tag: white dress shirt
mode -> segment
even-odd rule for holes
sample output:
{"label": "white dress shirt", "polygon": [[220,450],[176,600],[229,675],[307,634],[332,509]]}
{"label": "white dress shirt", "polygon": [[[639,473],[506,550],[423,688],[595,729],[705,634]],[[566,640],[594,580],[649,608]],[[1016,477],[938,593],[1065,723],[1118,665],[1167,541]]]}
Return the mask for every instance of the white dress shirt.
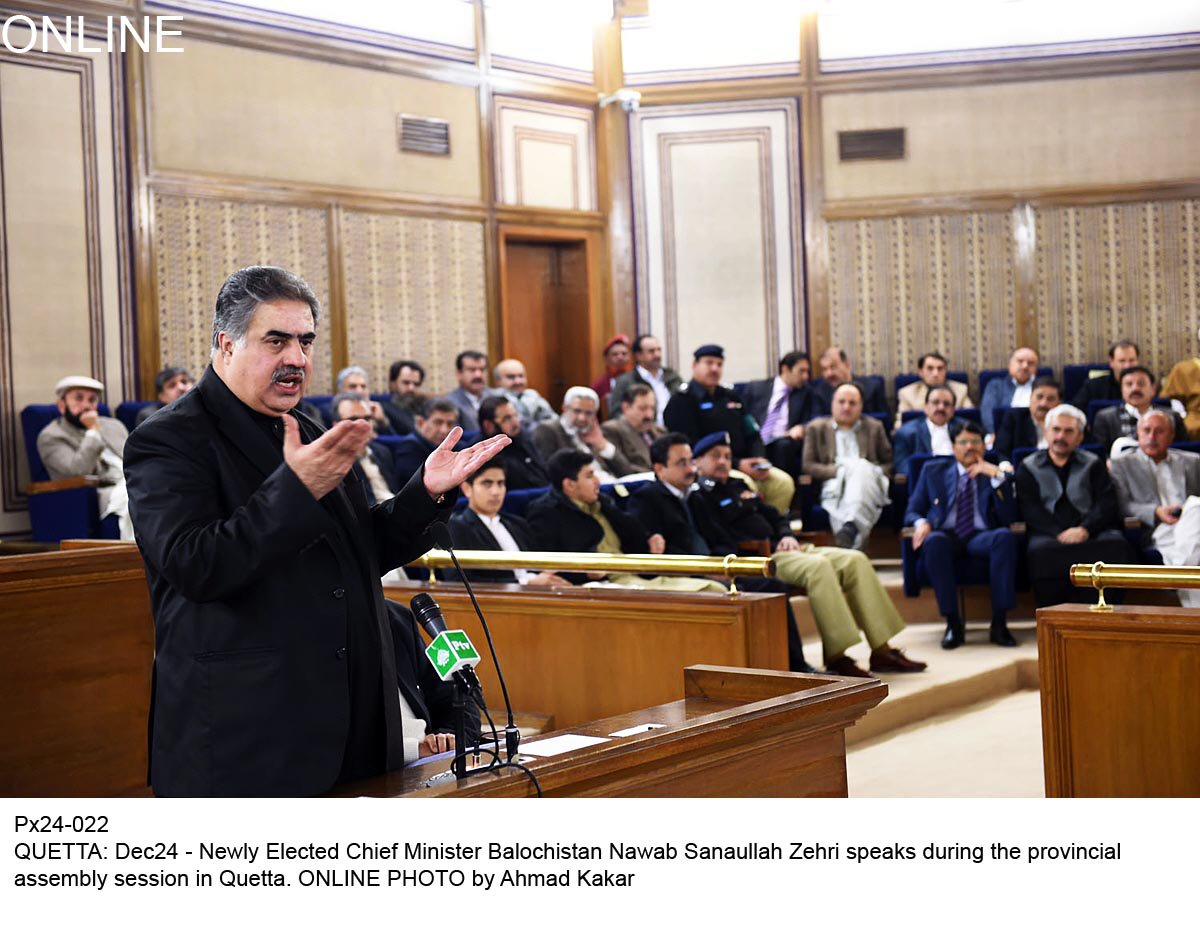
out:
{"label": "white dress shirt", "polygon": [[835,424],[835,431],[836,459],[839,463],[845,460],[859,459],[861,455],[857,441],[856,431],[858,423],[850,428],[845,429]]}
{"label": "white dress shirt", "polygon": [[670,397],[670,393],[664,381],[664,369],[660,369],[657,375],[653,375],[641,366],[637,365],[635,370],[639,378],[653,389],[656,397],[657,416],[655,421],[662,425],[664,412]]}
{"label": "white dress shirt", "polygon": [[1014,390],[1010,402],[1010,407],[1028,407],[1030,403],[1032,388],[1035,378],[1030,378],[1026,383],[1017,385]]}
{"label": "white dress shirt", "polygon": [[[495,538],[501,549],[506,552],[518,552],[522,550],[503,523],[499,515],[490,516],[483,515],[476,512],[476,516],[482,521]],[[528,570],[516,568],[513,572],[519,584],[526,584],[534,576]]]}
{"label": "white dress shirt", "polygon": [[949,424],[938,426],[934,424],[927,418],[926,423],[931,438],[931,452],[936,455],[953,455],[954,451],[953,446],[949,433]]}

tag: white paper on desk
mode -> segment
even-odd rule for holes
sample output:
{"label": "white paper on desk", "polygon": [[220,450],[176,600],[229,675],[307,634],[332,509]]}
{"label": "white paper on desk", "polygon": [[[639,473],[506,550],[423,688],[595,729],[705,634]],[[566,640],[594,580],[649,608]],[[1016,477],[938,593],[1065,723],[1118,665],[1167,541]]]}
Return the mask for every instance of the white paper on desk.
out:
{"label": "white paper on desk", "polygon": [[610,741],[608,737],[595,737],[576,734],[566,734],[561,736],[542,739],[537,739],[527,742],[523,741],[520,745],[520,751],[525,754],[544,757],[552,756],[596,745]]}
{"label": "white paper on desk", "polygon": [[636,735],[654,729],[665,728],[665,724],[648,723],[612,732],[609,736],[621,738]]}

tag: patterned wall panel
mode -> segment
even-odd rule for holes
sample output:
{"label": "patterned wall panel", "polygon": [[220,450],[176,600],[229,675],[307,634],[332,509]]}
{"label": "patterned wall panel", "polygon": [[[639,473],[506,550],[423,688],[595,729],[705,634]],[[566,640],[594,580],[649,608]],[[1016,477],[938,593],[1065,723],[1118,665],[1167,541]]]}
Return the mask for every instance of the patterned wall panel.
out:
{"label": "patterned wall panel", "polygon": [[1036,297],[1040,344],[1056,362],[1104,361],[1109,344],[1116,338],[1129,336],[1141,345],[1143,362],[1162,377],[1177,360],[1197,353],[1196,334],[1200,321],[1200,200],[1181,200],[1051,208],[1036,209]]}
{"label": "patterned wall panel", "polygon": [[484,235],[482,223],[392,215],[346,212],[341,217],[340,236],[348,318],[348,358],[368,370],[373,386],[383,389],[389,364],[397,358],[414,358],[427,368],[425,387],[436,394],[454,387],[453,357],[464,348],[487,350]]}
{"label": "patterned wall panel", "polygon": [[841,220],[829,223],[830,333],[834,344],[845,346],[858,373],[881,373],[889,376],[915,370],[915,361],[923,352],[937,350],[948,357],[952,369],[971,372],[1005,363],[1015,340],[1014,257],[1011,215],[1007,212]]}
{"label": "patterned wall panel", "polygon": [[[155,253],[161,361],[191,368],[198,376],[210,359],[212,315],[218,290],[230,273],[245,266],[263,264],[284,267],[303,277],[313,289],[327,314],[329,303],[329,247],[325,209],[154,194]],[[332,390],[330,325],[327,316],[320,322],[309,393],[322,394]]]}

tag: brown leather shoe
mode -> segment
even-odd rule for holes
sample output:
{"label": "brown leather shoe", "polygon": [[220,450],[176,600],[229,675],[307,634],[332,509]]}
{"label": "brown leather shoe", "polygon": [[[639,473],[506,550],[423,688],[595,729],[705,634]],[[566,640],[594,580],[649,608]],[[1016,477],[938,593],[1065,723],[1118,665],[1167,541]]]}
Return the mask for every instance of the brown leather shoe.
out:
{"label": "brown leather shoe", "polygon": [[830,661],[827,661],[825,666],[827,671],[841,676],[864,678],[869,678],[873,675],[857,666],[853,659],[846,655],[842,655]]}
{"label": "brown leather shoe", "polygon": [[873,650],[870,657],[870,667],[873,672],[894,673],[920,672],[926,670],[927,664],[911,660],[900,649],[894,649],[885,644],[879,648]]}

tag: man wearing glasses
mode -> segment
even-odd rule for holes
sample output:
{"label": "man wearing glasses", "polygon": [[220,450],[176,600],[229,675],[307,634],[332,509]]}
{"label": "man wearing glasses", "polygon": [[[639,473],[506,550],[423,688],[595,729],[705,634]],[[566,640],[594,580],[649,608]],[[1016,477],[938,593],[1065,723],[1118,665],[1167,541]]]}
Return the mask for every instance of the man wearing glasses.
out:
{"label": "man wearing glasses", "polygon": [[1009,526],[1018,517],[1012,481],[1002,469],[984,460],[983,428],[972,421],[956,427],[952,438],[954,462],[927,464],[909,502],[904,524],[915,528],[911,544],[917,552],[918,563],[933,585],[939,609],[948,624],[941,645],[947,649],[957,648],[965,642],[965,624],[958,610],[957,586],[960,578],[972,571],[989,573],[992,600],[991,643],[1008,647],[1018,644],[1007,627],[1007,612],[1015,606],[1015,578],[1017,563],[1017,541]]}

